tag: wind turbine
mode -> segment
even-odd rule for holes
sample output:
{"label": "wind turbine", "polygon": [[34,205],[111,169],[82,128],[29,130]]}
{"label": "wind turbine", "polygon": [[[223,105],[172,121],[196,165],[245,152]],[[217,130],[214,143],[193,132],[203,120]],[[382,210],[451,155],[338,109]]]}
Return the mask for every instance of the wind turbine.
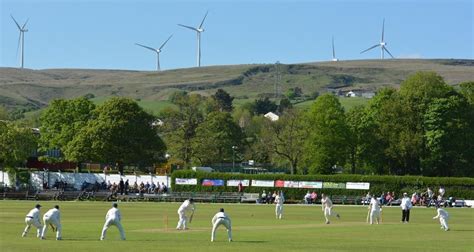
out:
{"label": "wind turbine", "polygon": [[332,56],[332,61],[337,62],[335,61],[339,61],[338,60],[335,55],[335,50],[334,41],[334,37],[332,37],[332,54],[333,58]]}
{"label": "wind turbine", "polygon": [[162,49],[165,45],[171,38],[174,35],[170,35],[168,39],[158,48],[157,49],[140,44],[136,43],[135,44],[142,47],[150,50],[156,52],[157,56],[157,71],[160,71],[160,63],[159,56],[161,51],[162,53]]}
{"label": "wind turbine", "polygon": [[361,52],[361,54],[370,50],[376,47],[380,47],[381,51],[381,59],[384,59],[384,51],[385,51],[393,58],[394,58],[393,56],[388,50],[386,46],[387,46],[387,44],[384,40],[384,25],[385,19],[383,19],[383,23],[382,32],[381,42],[380,43],[373,46]]}
{"label": "wind turbine", "polygon": [[29,19],[22,25],[21,27],[11,14],[11,17],[17,26],[20,32],[18,43],[17,51],[18,53],[18,49],[20,46],[21,44],[21,68],[24,68],[24,33],[28,31],[29,30],[25,29],[26,25],[27,24]]}
{"label": "wind turbine", "polygon": [[202,27],[206,18],[208,14],[208,11],[207,11],[199,26],[197,28],[180,24],[177,25],[196,31],[197,35],[197,66],[200,67],[201,65],[201,33],[205,31],[204,30]]}

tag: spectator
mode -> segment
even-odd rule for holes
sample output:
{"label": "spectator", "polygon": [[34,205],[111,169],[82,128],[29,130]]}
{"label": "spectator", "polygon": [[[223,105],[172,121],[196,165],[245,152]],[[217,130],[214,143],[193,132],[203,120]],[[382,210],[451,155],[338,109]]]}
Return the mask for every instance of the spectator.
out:
{"label": "spectator", "polygon": [[440,186],[439,191],[438,190],[440,197],[441,195],[441,201],[443,198],[445,193],[445,189],[444,186]]}
{"label": "spectator", "polygon": [[150,193],[155,193],[156,186],[154,182],[152,182],[148,190],[148,193],[152,194]]}
{"label": "spectator", "polygon": [[267,195],[265,191],[264,189],[261,195],[261,202],[259,203],[266,203]]}
{"label": "spectator", "polygon": [[306,195],[304,197],[305,204],[310,204],[311,200],[311,195],[309,191],[307,191]]}
{"label": "spectator", "polygon": [[392,203],[393,199],[392,193],[388,192],[385,197],[385,203],[388,205]]}
{"label": "spectator", "polygon": [[411,202],[413,206],[415,206],[418,200],[417,199],[417,194],[418,193],[414,192],[411,197]]}
{"label": "spectator", "polygon": [[167,187],[164,183],[163,181],[162,184],[161,188],[164,188],[162,189],[163,193],[167,193],[168,192],[168,188]]}
{"label": "spectator", "polygon": [[125,191],[125,192],[128,196],[129,188],[129,180],[127,179],[124,185],[125,185],[125,189],[124,187]]}
{"label": "spectator", "polygon": [[118,189],[121,195],[125,194],[124,193],[124,189],[125,187],[124,182],[122,178],[120,178],[119,185],[118,184]]}
{"label": "spectator", "polygon": [[243,192],[243,186],[241,181],[239,181],[238,188],[238,192],[241,193]]}
{"label": "spectator", "polygon": [[314,190],[311,194],[311,198],[312,204],[316,204],[318,194],[317,196],[317,194]]}
{"label": "spectator", "polygon": [[380,195],[380,204],[383,205],[386,203],[386,196],[385,192],[381,192],[383,193]]}

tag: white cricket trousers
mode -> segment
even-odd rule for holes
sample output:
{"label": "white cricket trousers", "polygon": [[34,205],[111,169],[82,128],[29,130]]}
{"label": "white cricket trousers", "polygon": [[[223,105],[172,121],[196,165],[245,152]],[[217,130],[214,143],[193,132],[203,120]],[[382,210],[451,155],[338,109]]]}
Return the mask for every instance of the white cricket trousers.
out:
{"label": "white cricket trousers", "polygon": [[46,233],[49,225],[52,224],[56,227],[56,239],[62,239],[62,227],[58,219],[54,218],[49,218],[51,217],[47,216],[43,218],[43,220],[44,224],[41,236],[43,239],[46,235]]}
{"label": "white cricket trousers", "polygon": [[185,215],[185,211],[178,211],[179,219],[178,224],[176,229],[187,229],[187,221],[188,223],[187,216]]}
{"label": "white cricket trousers", "polygon": [[100,240],[104,240],[106,236],[107,229],[112,225],[116,226],[119,230],[120,234],[122,240],[125,240],[125,235],[124,230],[119,220],[114,219],[110,218],[112,219],[107,219],[103,227]]}
{"label": "white cricket trousers", "polygon": [[380,218],[380,211],[378,210],[371,210],[370,215],[370,224],[373,224],[373,221],[376,220],[376,223],[379,224]]}
{"label": "white cricket trousers", "polygon": [[329,217],[332,216],[337,216],[337,213],[333,211],[332,212],[332,207],[325,207],[324,211],[324,215],[327,223],[328,221],[329,223]]}
{"label": "white cricket trousers", "polygon": [[39,220],[28,217],[26,217],[25,220],[26,226],[22,235],[24,237],[25,237],[29,230],[31,226],[32,225],[36,227],[37,229],[37,237],[40,238],[42,233],[42,229],[43,227],[39,221]]}
{"label": "white cricket trousers", "polygon": [[439,220],[442,227],[446,230],[447,230],[449,229],[448,224],[448,219],[446,219],[442,217],[440,217]]}
{"label": "white cricket trousers", "polygon": [[277,219],[281,219],[282,218],[283,210],[283,205],[281,204],[276,204],[275,212],[276,216]]}
{"label": "white cricket trousers", "polygon": [[232,232],[231,225],[229,220],[225,218],[218,218],[214,224],[212,230],[211,237],[211,241],[212,243],[215,239],[215,232],[220,225],[224,225],[226,227],[228,235],[228,240],[231,241],[232,241]]}

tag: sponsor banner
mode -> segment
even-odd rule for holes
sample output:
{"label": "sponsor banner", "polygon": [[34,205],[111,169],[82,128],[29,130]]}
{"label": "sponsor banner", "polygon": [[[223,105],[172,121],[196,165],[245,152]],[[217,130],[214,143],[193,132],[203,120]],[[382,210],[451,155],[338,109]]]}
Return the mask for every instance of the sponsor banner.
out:
{"label": "sponsor banner", "polygon": [[299,186],[299,182],[297,181],[285,181],[284,183],[284,187],[291,188],[298,188]]}
{"label": "sponsor banner", "polygon": [[251,184],[252,186],[261,187],[274,187],[274,181],[272,180],[252,180],[252,184]]}
{"label": "sponsor banner", "polygon": [[323,188],[341,189],[345,189],[346,187],[346,183],[342,183],[328,182],[323,182]]}
{"label": "sponsor banner", "polygon": [[276,180],[275,183],[275,187],[284,187],[285,185],[285,181],[283,180]]}
{"label": "sponsor banner", "polygon": [[370,187],[370,183],[360,182],[347,182],[346,185],[346,189],[350,189],[363,190],[368,190]]}
{"label": "sponsor banner", "polygon": [[176,178],[175,180],[175,184],[178,185],[197,185],[197,179],[195,178]]}
{"label": "sponsor banner", "polygon": [[250,180],[227,180],[227,186],[236,186],[234,187],[238,186],[239,182],[243,183],[242,184],[242,186],[244,186],[248,187],[250,184]]}
{"label": "sponsor banner", "polygon": [[299,188],[315,188],[319,189],[323,187],[323,183],[322,182],[306,181],[300,181],[299,184]]}
{"label": "sponsor banner", "polygon": [[224,184],[224,180],[216,179],[203,179],[202,184],[202,186],[223,186]]}

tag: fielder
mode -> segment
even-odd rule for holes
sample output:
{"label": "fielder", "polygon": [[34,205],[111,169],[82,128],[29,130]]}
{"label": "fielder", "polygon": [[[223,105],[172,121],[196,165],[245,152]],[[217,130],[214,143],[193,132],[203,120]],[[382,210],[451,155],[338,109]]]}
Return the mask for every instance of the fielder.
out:
{"label": "fielder", "polygon": [[121,224],[121,215],[117,203],[113,203],[112,208],[108,210],[108,211],[105,218],[106,220],[102,230],[100,241],[101,239],[101,241],[105,239],[107,229],[112,225],[116,226],[119,230],[120,234],[122,240],[125,240],[125,234],[123,228]]}
{"label": "fielder", "polygon": [[332,209],[333,205],[331,200],[324,194],[322,194],[321,204],[322,206],[322,211],[324,212],[324,216],[326,220],[326,224],[330,224],[329,218],[327,217],[333,216],[335,215],[339,220],[340,216],[338,213],[332,211]]}
{"label": "fielder", "polygon": [[56,240],[62,240],[62,233],[61,235],[62,227],[60,221],[60,217],[59,206],[55,204],[54,208],[53,208],[49,210],[44,214],[43,219],[44,224],[41,236],[41,239],[45,239],[45,237],[48,225],[50,225],[53,229],[53,233],[56,228]]}
{"label": "fielder", "polygon": [[436,216],[432,218],[435,219],[439,218],[440,223],[441,225],[441,229],[446,230],[444,231],[449,231],[448,223],[449,215],[447,211],[441,208],[440,208],[439,204],[436,205],[437,211],[437,216]]}
{"label": "fielder", "polygon": [[179,208],[177,212],[179,216],[179,219],[178,224],[176,228],[178,230],[184,230],[188,229],[187,225],[188,221],[186,214],[187,211],[192,211],[189,221],[190,222],[192,222],[193,214],[194,216],[195,206],[193,198],[191,198],[189,199],[184,201],[180,207]]}
{"label": "fielder", "polygon": [[371,199],[369,207],[370,211],[370,223],[372,226],[374,218],[376,219],[376,223],[379,224],[380,218],[380,214],[381,210],[380,203],[376,198],[375,196]]}
{"label": "fielder", "polygon": [[39,218],[41,205],[37,204],[36,204],[35,208],[29,211],[25,218],[26,227],[25,228],[22,234],[22,237],[26,237],[27,234],[31,226],[32,225],[36,227],[37,229],[37,237],[39,238],[41,237],[42,229],[43,227]]}
{"label": "fielder", "polygon": [[277,220],[278,219],[282,219],[283,209],[283,204],[285,200],[282,192],[279,193],[281,194],[276,195],[274,202],[276,205],[275,212]]}
{"label": "fielder", "polygon": [[212,220],[212,224],[213,226],[211,236],[211,242],[214,242],[215,238],[215,232],[220,225],[224,225],[226,227],[228,235],[228,241],[231,242],[232,242],[232,231],[231,220],[229,216],[225,213],[223,208],[221,208],[219,212],[216,214],[215,215]]}

